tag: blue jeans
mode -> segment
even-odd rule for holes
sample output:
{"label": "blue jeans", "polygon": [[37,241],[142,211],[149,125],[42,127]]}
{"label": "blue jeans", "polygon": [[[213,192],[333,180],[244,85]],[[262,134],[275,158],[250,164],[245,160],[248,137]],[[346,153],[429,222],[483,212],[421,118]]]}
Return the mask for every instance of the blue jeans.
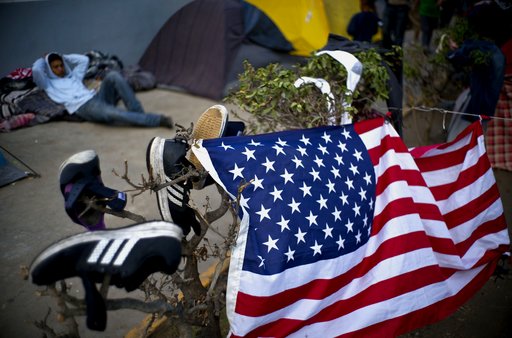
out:
{"label": "blue jeans", "polygon": [[[144,113],[143,107],[136,97],[135,94],[130,86],[120,73],[111,70],[105,77],[102,82],[99,90],[94,97],[81,106],[76,112],[77,115],[88,121],[110,124],[119,124],[152,127],[157,127],[160,123],[161,115],[149,113]],[[120,98],[123,102],[127,111],[116,106]]]}

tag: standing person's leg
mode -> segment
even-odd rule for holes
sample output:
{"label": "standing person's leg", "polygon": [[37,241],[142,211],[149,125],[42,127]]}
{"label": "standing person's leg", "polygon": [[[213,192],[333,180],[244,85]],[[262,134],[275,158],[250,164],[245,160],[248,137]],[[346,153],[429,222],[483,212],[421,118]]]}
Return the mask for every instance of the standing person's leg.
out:
{"label": "standing person's leg", "polygon": [[[97,122],[107,124],[115,124],[130,125],[148,127],[157,127],[162,125],[162,115],[129,111],[125,111],[115,106],[111,105],[96,97],[94,97],[79,108],[76,113],[80,117],[87,121]],[[171,128],[171,120],[165,125]]]}
{"label": "standing person's leg", "polygon": [[[454,140],[465,128],[472,123],[464,119],[463,120],[463,115],[454,114],[451,118],[450,123],[448,127],[447,142]],[[453,110],[456,112],[461,112],[461,113],[465,112],[471,98],[470,88],[467,88],[461,92],[457,98]]]}
{"label": "standing person's leg", "polygon": [[384,18],[386,7],[387,1],[385,0],[375,0],[375,7],[377,16],[382,20]]}
{"label": "standing person's leg", "polygon": [[457,5],[458,0],[445,0],[440,7],[440,11],[439,28],[444,28],[449,26],[452,19],[455,13]]}
{"label": "standing person's leg", "polygon": [[389,49],[393,45],[393,41],[394,23],[395,22],[393,8],[394,6],[387,4],[384,10],[383,23],[383,35],[382,46],[385,48]]}
{"label": "standing person's leg", "polygon": [[421,24],[422,36],[421,41],[422,39],[422,45],[425,49],[429,49],[430,48],[430,44],[433,34],[434,29],[437,27],[437,22],[438,18],[423,16],[421,16]]}
{"label": "standing person's leg", "polygon": [[116,106],[119,99],[122,100],[128,111],[144,113],[144,110],[140,102],[136,97],[134,91],[124,77],[119,72],[111,71],[105,77],[102,81],[100,89],[96,95],[96,97],[111,105]]}
{"label": "standing person's leg", "polygon": [[406,29],[407,29],[409,8],[407,5],[398,5],[396,9],[396,34],[394,38],[395,44],[401,46],[403,45]]}
{"label": "standing person's leg", "polygon": [[421,32],[421,43],[423,48],[428,48],[429,44],[428,43],[428,36],[427,38],[428,32],[428,18],[425,16],[420,16]]}

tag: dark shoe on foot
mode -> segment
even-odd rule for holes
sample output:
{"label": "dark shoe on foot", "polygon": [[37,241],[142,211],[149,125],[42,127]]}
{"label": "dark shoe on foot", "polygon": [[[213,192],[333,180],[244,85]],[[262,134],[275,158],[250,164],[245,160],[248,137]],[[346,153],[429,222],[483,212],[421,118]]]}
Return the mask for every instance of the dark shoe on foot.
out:
{"label": "dark shoe on foot", "polygon": [[165,115],[161,115],[160,123],[160,127],[161,126],[173,129],[172,128],[174,127],[173,119],[170,117]]}
{"label": "dark shoe on foot", "polygon": [[61,164],[59,171],[59,180],[60,188],[65,200],[65,211],[74,222],[83,226],[90,230],[105,229],[104,218],[104,213],[98,210],[88,207],[83,200],[85,198],[94,199],[98,205],[105,207],[109,206],[112,210],[119,211],[123,210],[126,205],[126,194],[124,193],[104,186],[101,177],[101,173],[98,156],[94,150],[87,150],[75,154],[70,157]]}
{"label": "dark shoe on foot", "polygon": [[[147,148],[146,157],[146,162],[148,171],[153,178],[160,184],[164,184],[172,181],[178,178],[184,174],[185,170],[190,164],[185,157],[189,146],[185,140],[173,139],[165,139],[158,137],[154,137],[150,142]],[[199,222],[196,219],[193,209],[188,206],[191,186],[191,181],[187,180],[174,184],[169,185],[161,189],[156,192],[159,210],[163,220],[173,222],[182,227],[185,237],[190,231],[191,226],[196,235],[200,235],[201,229]]]}

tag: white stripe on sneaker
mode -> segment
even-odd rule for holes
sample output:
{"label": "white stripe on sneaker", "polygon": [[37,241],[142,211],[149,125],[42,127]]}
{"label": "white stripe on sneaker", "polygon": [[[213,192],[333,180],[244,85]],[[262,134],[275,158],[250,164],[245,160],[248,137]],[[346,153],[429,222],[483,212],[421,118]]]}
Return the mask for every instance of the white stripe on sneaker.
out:
{"label": "white stripe on sneaker", "polygon": [[167,196],[170,202],[179,207],[182,207],[183,204],[184,194],[175,187],[177,187],[181,188],[181,187],[177,185],[173,185],[168,187]]}
{"label": "white stripe on sneaker", "polygon": [[181,200],[176,199],[173,195],[169,194],[168,193],[168,197],[169,201],[175,205],[179,206],[177,207],[182,207],[183,201]]}
{"label": "white stripe on sneaker", "polygon": [[[103,230],[80,233],[61,240],[53,244],[40,253],[31,264],[30,270],[30,274],[42,263],[63,251],[73,248],[75,246],[89,245],[94,245],[94,248],[89,255],[86,262],[92,264],[97,262],[110,242],[122,238],[128,241],[126,245],[133,239],[140,240],[160,237],[169,238],[173,238],[179,242],[183,236],[183,230],[176,224],[163,221],[151,221],[137,224],[124,228]],[[127,257],[130,250],[126,249],[127,253],[122,249],[122,257]]]}
{"label": "white stripe on sneaker", "polygon": [[96,263],[106,247],[109,244],[110,240],[102,239],[96,245],[94,249],[90,255],[87,261],[87,263]]}
{"label": "white stripe on sneaker", "polygon": [[170,195],[172,195],[181,200],[183,200],[184,195],[182,191],[175,189],[175,186],[173,185],[167,187],[168,193]]}
{"label": "white stripe on sneaker", "polygon": [[121,246],[125,241],[124,239],[118,240],[120,239],[115,239],[109,247],[107,251],[104,255],[101,261],[101,264],[105,265],[110,264],[112,260],[113,260],[115,255],[118,251]]}
{"label": "white stripe on sneaker", "polygon": [[102,257],[100,263],[103,265],[107,265],[114,261],[113,265],[119,266],[122,265],[139,239],[135,238],[136,239],[125,239],[103,240],[99,241],[96,245],[93,251],[86,262],[93,264],[97,263],[100,257]]}
{"label": "white stripe on sneaker", "polygon": [[127,241],[123,248],[119,253],[114,263],[115,266],[119,266],[123,264],[132,249],[138,241],[138,239],[131,239]]}
{"label": "white stripe on sneaker", "polygon": [[174,184],[168,187],[174,189],[175,192],[180,194],[183,195],[185,190],[184,189],[184,188],[177,184]]}

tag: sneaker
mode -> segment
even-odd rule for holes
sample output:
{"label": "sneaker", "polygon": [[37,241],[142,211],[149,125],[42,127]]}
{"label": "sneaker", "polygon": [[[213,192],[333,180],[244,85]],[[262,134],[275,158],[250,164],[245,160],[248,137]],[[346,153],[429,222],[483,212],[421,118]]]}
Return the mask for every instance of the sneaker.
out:
{"label": "sneaker", "polygon": [[64,279],[87,275],[94,283],[101,283],[106,275],[111,275],[110,284],[131,291],[135,290],[151,273],[158,272],[169,274],[174,273],[180,261],[181,253],[181,240],[183,233],[180,227],[172,223],[161,221],[151,221],[120,228],[103,230],[92,232],[85,232],[71,236],[53,244],[38,255],[31,265],[30,272],[33,283],[39,285],[49,285]]}
{"label": "sneaker", "polygon": [[245,123],[241,121],[228,121],[224,132],[222,136],[222,137],[241,136],[244,134],[245,128]]}
{"label": "sneaker", "polygon": [[86,150],[73,155],[62,163],[59,170],[59,178],[60,188],[65,200],[65,210],[69,217],[76,223],[85,227],[89,230],[99,230],[105,228],[104,217],[104,213],[98,210],[91,208],[87,209],[87,205],[83,201],[84,197],[96,199],[98,204],[105,207],[109,206],[112,210],[119,211],[123,210],[127,203],[126,193],[105,187],[101,179],[101,173],[98,156],[94,150]]}
{"label": "sneaker", "polygon": [[84,285],[87,308],[87,326],[91,329],[101,331],[105,329],[106,321],[106,307],[94,284],[103,282],[106,275],[110,276],[110,284],[119,287],[123,287],[129,292],[134,290],[152,273],[159,272],[170,274],[175,272],[181,259],[181,239],[183,235],[181,228],[171,223],[160,221],[151,221],[122,228],[81,233],[67,238],[53,244],[40,253],[31,264],[30,275],[34,284],[39,285],[50,285],[60,280],[73,277],[80,277]]}
{"label": "sneaker", "polygon": [[174,127],[174,123],[172,118],[168,116],[164,115],[161,115],[160,124],[158,125],[172,129]]}
{"label": "sneaker", "polygon": [[[192,134],[192,140],[203,139],[209,139],[221,137],[224,133],[225,128],[228,121],[228,111],[223,105],[214,105],[209,108],[200,116],[195,125]],[[205,169],[191,150],[190,149],[187,158],[198,171],[202,171]],[[193,187],[196,189],[203,189],[206,177],[193,183]]]}
{"label": "sneaker", "polygon": [[[146,155],[146,161],[148,172],[161,184],[167,183],[181,176],[186,168],[190,164],[186,158],[186,154],[188,149],[188,144],[185,140],[175,139],[165,139],[158,137],[154,137],[150,142],[147,148]],[[196,235],[200,235],[201,229],[200,225],[195,216],[193,209],[188,205],[191,186],[190,180],[186,180],[175,184],[169,185],[161,189],[156,192],[159,210],[163,220],[173,222],[181,227],[186,237],[192,227]]]}
{"label": "sneaker", "polygon": [[[228,121],[225,128],[224,132],[222,136],[223,137],[241,136],[244,134],[245,128],[245,123],[241,121]],[[207,177],[203,179],[202,187],[201,188],[214,184],[215,182],[211,176],[207,174]],[[195,184],[194,188],[199,189],[199,183],[198,185],[196,181],[196,186]]]}

